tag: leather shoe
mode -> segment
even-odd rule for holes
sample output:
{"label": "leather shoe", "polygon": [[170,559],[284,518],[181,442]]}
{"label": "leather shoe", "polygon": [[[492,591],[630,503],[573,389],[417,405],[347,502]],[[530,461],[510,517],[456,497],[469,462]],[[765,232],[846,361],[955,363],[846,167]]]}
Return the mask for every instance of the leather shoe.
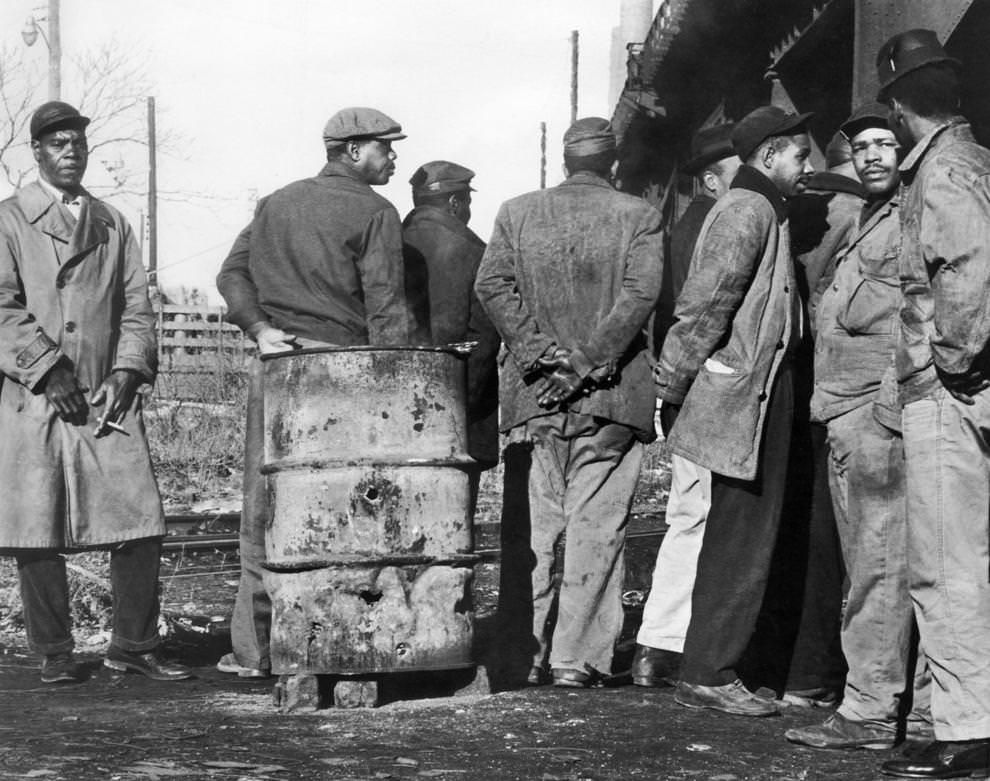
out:
{"label": "leather shoe", "polygon": [[821,724],[788,729],[785,733],[785,738],[791,742],[815,748],[844,749],[858,748],[876,750],[884,750],[892,748],[896,742],[896,730],[894,724],[847,719],[839,713],[835,713]]}
{"label": "leather shoe", "polygon": [[789,705],[806,708],[829,708],[836,707],[839,703],[840,695],[836,689],[828,687],[818,687],[813,689],[795,690],[786,690],[782,697],[782,701]]}
{"label": "leather shoe", "polygon": [[551,677],[547,670],[543,667],[535,665],[531,667],[526,679],[526,684],[529,686],[542,686],[550,683]]}
{"label": "leather shoe", "polygon": [[232,652],[223,656],[217,663],[216,667],[219,672],[230,674],[235,674],[242,678],[268,678],[271,674],[269,668],[254,668],[241,665],[237,660],[236,655]]}
{"label": "leather shoe", "polygon": [[637,644],[632,664],[631,672],[633,683],[638,686],[659,688],[672,686],[676,685],[679,675],[682,654],[673,651]]}
{"label": "leather shoe", "polygon": [[564,668],[552,668],[553,685],[556,687],[571,688],[588,688],[600,686],[601,676],[595,671],[585,672],[574,669]]}
{"label": "leather shoe", "polygon": [[80,682],[80,671],[78,665],[75,661],[71,652],[46,655],[42,663],[40,677],[42,682],[48,684],[74,682]]}
{"label": "leather shoe", "polygon": [[110,669],[121,672],[134,671],[154,680],[165,681],[172,681],[192,678],[192,672],[187,666],[166,662],[160,658],[158,649],[142,653],[127,651],[111,646],[104,660],[104,665]]}
{"label": "leather shoe", "polygon": [[957,778],[983,778],[990,777],[990,739],[950,742],[934,741],[914,756],[890,760],[882,764],[881,769],[885,775],[904,778],[929,778],[934,779]]}
{"label": "leather shoe", "polygon": [[677,685],[674,698],[677,703],[690,708],[710,709],[732,714],[757,717],[777,715],[779,711],[774,701],[760,697],[749,691],[739,679],[731,683],[720,686],[708,686],[680,681]]}

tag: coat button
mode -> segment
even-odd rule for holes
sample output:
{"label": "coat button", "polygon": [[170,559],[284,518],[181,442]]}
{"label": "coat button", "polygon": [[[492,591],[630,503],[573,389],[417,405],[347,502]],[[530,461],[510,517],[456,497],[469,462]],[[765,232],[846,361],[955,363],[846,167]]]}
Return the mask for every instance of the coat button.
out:
{"label": "coat button", "polygon": [[760,393],[758,398],[761,402],[766,400],[767,398],[767,394],[765,391]]}
{"label": "coat button", "polygon": [[783,341],[784,340],[779,340],[776,345],[776,349],[778,350],[783,349],[785,345]]}
{"label": "coat button", "polygon": [[72,321],[67,321],[64,326],[65,332],[70,333],[74,332],[76,328],[76,324]]}
{"label": "coat button", "polygon": [[58,289],[62,289],[66,286],[66,282],[63,278],[59,278],[56,282],[56,286]]}

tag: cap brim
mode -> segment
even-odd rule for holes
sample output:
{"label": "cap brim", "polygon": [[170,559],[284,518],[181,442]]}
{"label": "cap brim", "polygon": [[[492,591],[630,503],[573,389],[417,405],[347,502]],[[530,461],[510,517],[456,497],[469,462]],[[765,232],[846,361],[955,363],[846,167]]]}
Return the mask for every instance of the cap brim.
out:
{"label": "cap brim", "polygon": [[814,112],[805,112],[786,119],[777,127],[771,132],[766,135],[764,139],[776,136],[785,135],[789,131],[797,130],[807,125],[808,121],[814,116]]}
{"label": "cap brim", "polygon": [[64,118],[53,121],[36,129],[32,134],[33,139],[39,138],[43,135],[49,133],[67,129],[84,130],[91,122],[90,118],[82,116]]}
{"label": "cap brim", "polygon": [[729,144],[725,149],[717,149],[698,156],[689,160],[681,166],[681,171],[686,174],[695,175],[710,164],[736,155],[734,148]]}

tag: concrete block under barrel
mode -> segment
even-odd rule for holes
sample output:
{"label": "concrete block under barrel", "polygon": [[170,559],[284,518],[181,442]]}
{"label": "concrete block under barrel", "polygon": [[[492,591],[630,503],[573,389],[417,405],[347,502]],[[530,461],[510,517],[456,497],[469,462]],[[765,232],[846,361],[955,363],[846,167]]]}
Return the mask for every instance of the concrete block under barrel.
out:
{"label": "concrete block under barrel", "polygon": [[463,354],[447,348],[326,348],[265,356],[265,458],[272,512],[266,535],[266,584],[273,601],[272,656],[273,672],[353,674],[469,666],[473,625],[470,592],[473,558],[467,471],[474,462],[466,453],[465,366]]}

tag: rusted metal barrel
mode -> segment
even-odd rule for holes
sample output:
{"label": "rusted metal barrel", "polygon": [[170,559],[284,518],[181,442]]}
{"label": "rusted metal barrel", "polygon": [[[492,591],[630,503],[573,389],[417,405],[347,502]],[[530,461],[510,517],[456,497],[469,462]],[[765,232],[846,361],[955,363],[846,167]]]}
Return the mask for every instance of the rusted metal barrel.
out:
{"label": "rusted metal barrel", "polygon": [[414,670],[447,669],[470,666],[473,625],[470,590],[474,562],[467,468],[476,463],[466,454],[465,357],[451,348],[320,348],[265,356],[265,472],[269,485],[271,517],[266,533],[266,586],[272,599],[271,660],[276,674],[361,674]]}

